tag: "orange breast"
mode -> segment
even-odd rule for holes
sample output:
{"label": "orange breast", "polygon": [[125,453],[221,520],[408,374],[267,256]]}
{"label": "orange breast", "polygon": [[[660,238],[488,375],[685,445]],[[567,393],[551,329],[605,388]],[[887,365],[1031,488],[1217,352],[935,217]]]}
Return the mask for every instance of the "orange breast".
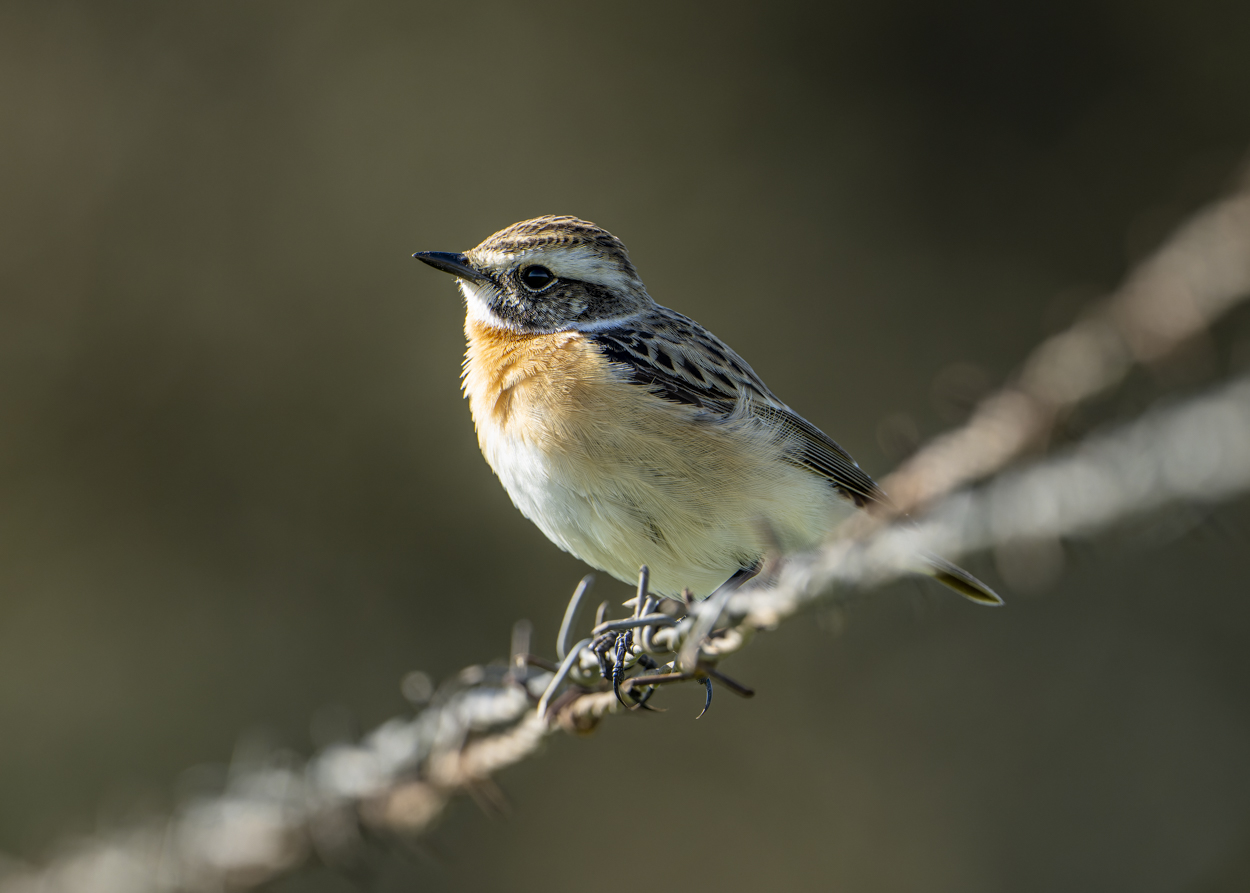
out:
{"label": "orange breast", "polygon": [[465,326],[468,344],[463,373],[463,385],[481,440],[489,429],[526,440],[549,440],[569,419],[585,412],[599,398],[595,391],[605,385],[609,372],[605,358],[579,333],[521,334],[488,326],[467,318]]}

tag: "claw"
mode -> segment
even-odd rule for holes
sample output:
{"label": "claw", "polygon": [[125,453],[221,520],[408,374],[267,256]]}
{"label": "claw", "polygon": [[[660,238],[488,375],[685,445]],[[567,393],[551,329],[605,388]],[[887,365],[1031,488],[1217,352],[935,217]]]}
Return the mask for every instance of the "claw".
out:
{"label": "claw", "polygon": [[713,689],[712,682],[710,677],[704,677],[703,681],[706,688],[706,699],[704,707],[700,714],[695,718],[697,719],[701,718],[707,711],[709,709],[712,702]]}

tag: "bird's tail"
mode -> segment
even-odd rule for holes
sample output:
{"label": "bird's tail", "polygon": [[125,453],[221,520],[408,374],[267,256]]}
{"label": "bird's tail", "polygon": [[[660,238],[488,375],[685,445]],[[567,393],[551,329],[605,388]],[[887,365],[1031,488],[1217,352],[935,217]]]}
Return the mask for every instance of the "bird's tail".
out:
{"label": "bird's tail", "polygon": [[998,606],[1003,604],[1003,599],[989,587],[960,567],[940,557],[933,555],[926,555],[927,566],[923,570],[939,582],[972,601],[983,605]]}

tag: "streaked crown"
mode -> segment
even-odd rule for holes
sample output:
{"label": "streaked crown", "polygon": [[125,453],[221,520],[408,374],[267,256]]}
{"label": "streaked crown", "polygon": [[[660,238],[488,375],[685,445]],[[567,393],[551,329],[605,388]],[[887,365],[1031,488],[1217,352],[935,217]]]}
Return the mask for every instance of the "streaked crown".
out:
{"label": "streaked crown", "polygon": [[516,223],[498,232],[462,255],[427,252],[415,256],[458,277],[471,316],[487,324],[523,332],[543,333],[575,329],[593,329],[634,315],[654,304],[638,275],[621,240],[595,224],[570,216],[545,216]]}

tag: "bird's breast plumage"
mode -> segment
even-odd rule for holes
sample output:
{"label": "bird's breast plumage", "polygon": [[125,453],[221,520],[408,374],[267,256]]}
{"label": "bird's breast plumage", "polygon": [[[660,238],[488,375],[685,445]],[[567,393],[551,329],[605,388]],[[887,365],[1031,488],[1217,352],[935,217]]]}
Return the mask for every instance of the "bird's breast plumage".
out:
{"label": "bird's breast plumage", "polygon": [[788,548],[810,547],[853,508],[827,482],[784,458],[790,445],[779,428],[750,413],[713,417],[702,408],[668,401],[634,378],[593,337],[574,331],[545,334],[519,334],[470,319],[466,322],[467,348],[463,381],[483,453],[519,509],[562,548],[621,579],[630,580],[644,562],[652,568],[652,585],[658,593],[675,596],[686,586],[703,596],[741,567],[759,559],[771,535]]}

